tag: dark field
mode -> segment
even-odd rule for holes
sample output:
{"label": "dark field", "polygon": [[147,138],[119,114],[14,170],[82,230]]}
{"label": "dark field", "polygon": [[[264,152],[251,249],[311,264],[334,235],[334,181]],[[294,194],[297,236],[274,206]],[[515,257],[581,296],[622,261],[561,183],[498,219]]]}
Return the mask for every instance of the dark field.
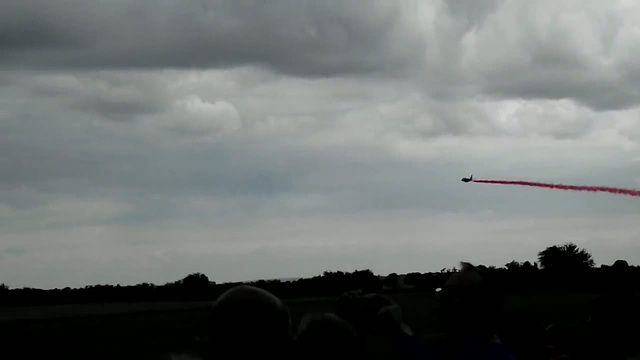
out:
{"label": "dark field", "polygon": [[[167,358],[170,353],[181,353],[193,346],[193,340],[200,334],[203,321],[209,313],[209,302],[188,302],[184,303],[150,303],[71,305],[22,308],[0,308],[0,329],[3,341],[3,349],[22,358],[32,358],[36,356],[62,356],[66,358],[119,358],[152,359]],[[505,331],[503,336],[506,341],[511,337],[517,337],[519,329],[534,323],[541,325],[559,321],[578,334],[586,329],[588,302],[597,295],[578,294],[571,295],[507,296],[505,300]],[[427,344],[437,343],[439,336],[436,323],[437,303],[435,295],[423,293],[389,295],[402,307],[405,320],[420,338]],[[304,314],[334,311],[335,299],[330,298],[288,300],[294,327]]]}

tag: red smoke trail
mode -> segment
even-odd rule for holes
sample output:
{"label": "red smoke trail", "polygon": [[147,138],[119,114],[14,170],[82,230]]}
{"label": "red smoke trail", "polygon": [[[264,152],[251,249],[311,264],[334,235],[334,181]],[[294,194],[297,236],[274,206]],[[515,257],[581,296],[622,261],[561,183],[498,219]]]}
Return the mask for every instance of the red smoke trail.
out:
{"label": "red smoke trail", "polygon": [[576,191],[603,192],[629,196],[640,197],[640,190],[636,190],[620,188],[599,186],[568,185],[523,181],[495,180],[472,180],[476,183],[495,184],[511,185],[535,187]]}

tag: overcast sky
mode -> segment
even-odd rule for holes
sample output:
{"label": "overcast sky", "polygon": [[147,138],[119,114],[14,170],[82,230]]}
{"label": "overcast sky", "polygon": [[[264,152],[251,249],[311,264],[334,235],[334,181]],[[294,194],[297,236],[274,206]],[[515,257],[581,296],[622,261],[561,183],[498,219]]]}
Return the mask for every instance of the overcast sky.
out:
{"label": "overcast sky", "polygon": [[315,275],[327,270],[372,269],[375,273],[434,271],[466,261],[500,266],[512,260],[532,260],[547,246],[572,241],[592,252],[597,265],[621,259],[640,265],[640,199],[622,196],[461,183],[460,177],[500,178],[640,188],[640,5],[634,1],[542,0],[341,1],[75,0],[3,0],[0,12],[0,279],[12,287],[54,287],[174,281],[198,270],[216,282]]}

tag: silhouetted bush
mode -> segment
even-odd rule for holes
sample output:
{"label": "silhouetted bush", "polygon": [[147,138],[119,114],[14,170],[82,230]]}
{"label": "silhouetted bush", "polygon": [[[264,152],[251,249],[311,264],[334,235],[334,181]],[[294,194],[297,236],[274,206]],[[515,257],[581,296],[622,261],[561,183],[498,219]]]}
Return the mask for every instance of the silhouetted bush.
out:
{"label": "silhouetted bush", "polygon": [[591,255],[586,250],[578,248],[574,243],[568,243],[560,246],[551,246],[542,251],[538,255],[539,261],[543,269],[566,272],[583,270],[593,267],[595,263]]}

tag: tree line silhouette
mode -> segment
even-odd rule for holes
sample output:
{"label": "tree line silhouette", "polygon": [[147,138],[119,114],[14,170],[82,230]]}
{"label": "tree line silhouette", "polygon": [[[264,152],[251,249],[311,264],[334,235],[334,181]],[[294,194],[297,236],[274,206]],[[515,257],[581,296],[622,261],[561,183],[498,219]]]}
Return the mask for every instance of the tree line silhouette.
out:
{"label": "tree line silhouette", "polygon": [[[624,286],[631,291],[640,290],[640,282],[632,280],[640,278],[640,267],[628,265],[625,260],[618,260],[612,265],[596,266],[591,254],[571,243],[549,247],[538,253],[538,262],[522,262],[512,261],[501,267],[476,265],[489,285],[499,292],[509,294],[576,293],[606,293],[616,286]],[[19,288],[12,289],[0,283],[0,305],[25,306],[59,304],[160,301],[204,301],[213,300],[226,290],[241,283],[214,283],[203,273],[193,273],[180,280],[162,285],[143,283],[129,286],[111,285],[93,285],[80,288],[47,289]],[[349,291],[360,290],[367,292],[387,293],[402,292],[436,292],[456,268],[444,268],[440,272],[397,274],[393,273],[385,276],[378,276],[368,269],[350,272],[336,271],[326,271],[318,276],[294,280],[260,280],[247,283],[264,289],[283,299],[320,297],[334,297]]]}

